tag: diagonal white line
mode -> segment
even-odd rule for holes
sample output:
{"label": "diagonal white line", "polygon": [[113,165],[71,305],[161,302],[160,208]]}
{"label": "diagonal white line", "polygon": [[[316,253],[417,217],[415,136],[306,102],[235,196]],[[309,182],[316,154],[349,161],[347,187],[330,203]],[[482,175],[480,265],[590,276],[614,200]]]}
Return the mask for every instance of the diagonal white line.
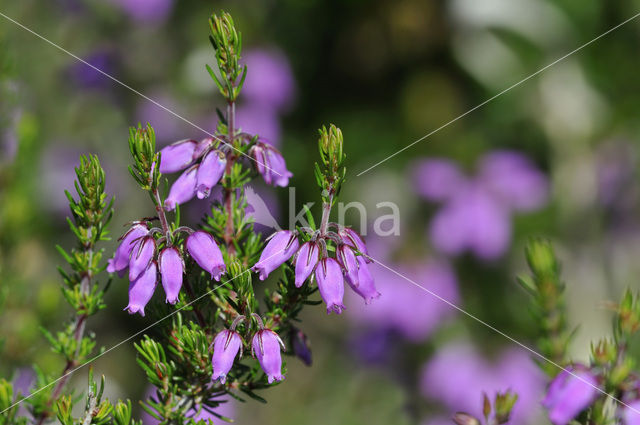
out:
{"label": "diagonal white line", "polygon": [[567,373],[601,393],[601,394],[622,405],[636,413],[640,414],[640,411],[593,384],[559,364],[539,353],[535,350],[524,344],[469,312],[442,297],[399,272],[371,257],[367,255],[367,257],[377,264],[407,281],[421,290],[443,302],[449,306],[493,331],[524,349],[542,360]]}
{"label": "diagonal white line", "polygon": [[11,409],[24,401],[29,399],[38,393],[93,362],[99,358],[116,349],[122,345],[130,341],[158,324],[168,318],[172,316],[203,298],[207,296],[228,283],[248,272],[250,272],[250,268],[240,274],[218,285],[209,291],[201,295],[183,306],[142,329],[92,358],[71,370],[65,374],[52,381],[40,388],[32,392],[27,396],[15,402],[4,410],[0,411],[1,414]]}
{"label": "diagonal white line", "polygon": [[630,18],[615,26],[591,40],[568,53],[530,75],[514,84],[455,118],[390,155],[357,174],[358,177],[364,174],[415,145],[426,139],[445,128],[459,120],[496,99],[506,93],[538,75],[560,62],[616,30],[640,16],[640,12]]}
{"label": "diagonal white line", "polygon": [[[99,73],[148,101],[154,104],[174,116],[222,143],[226,144],[234,150],[258,164],[258,161],[215,135],[211,133],[189,120],[144,94],[128,85],[110,74],[100,69],[40,34],[5,14],[0,11],[1,16],[23,29],[70,56]],[[261,165],[263,166],[276,174],[282,176],[279,172],[265,165]]]}

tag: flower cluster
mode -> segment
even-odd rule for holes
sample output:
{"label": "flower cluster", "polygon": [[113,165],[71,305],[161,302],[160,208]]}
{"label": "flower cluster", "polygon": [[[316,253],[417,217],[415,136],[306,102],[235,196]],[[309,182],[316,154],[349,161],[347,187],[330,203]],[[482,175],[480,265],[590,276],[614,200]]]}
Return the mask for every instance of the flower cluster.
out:
{"label": "flower cluster", "polygon": [[226,273],[226,268],[221,251],[214,239],[210,234],[204,231],[193,231],[186,228],[180,229],[190,233],[184,244],[184,248],[179,245],[172,244],[167,236],[162,236],[156,240],[155,235],[162,234],[161,228],[149,228],[147,221],[135,222],[121,238],[121,242],[117,249],[113,258],[108,261],[107,271],[111,273],[117,272],[120,277],[124,277],[127,267],[130,284],[129,289],[129,303],[125,309],[132,314],[139,313],[144,317],[144,309],[154,293],[159,274],[166,297],[166,303],[175,304],[178,300],[180,290],[182,286],[185,267],[182,253],[185,249],[193,259],[201,268],[210,273],[215,280],[219,281],[222,274]]}
{"label": "flower cluster", "polygon": [[[175,209],[177,205],[183,204],[196,197],[200,199],[208,198],[211,193],[211,189],[221,180],[227,171],[228,157],[237,155],[237,149],[226,143],[221,143],[219,139],[209,137],[198,142],[194,140],[183,140],[167,146],[161,150],[161,159],[159,171],[164,174],[184,171],[172,185],[164,204],[166,210],[171,211]],[[285,161],[281,153],[271,145],[263,141],[255,141],[247,134],[239,133],[236,139],[252,145],[250,151],[255,167],[266,183],[283,187],[287,186],[292,173],[287,170]]]}
{"label": "flower cluster", "polygon": [[[275,381],[282,381],[284,377],[281,372],[282,367],[281,350],[285,348],[284,344],[278,334],[271,329],[265,328],[261,318],[256,314],[251,314],[258,324],[258,329],[251,338],[251,354],[257,358],[267,377],[269,385]],[[234,321],[230,329],[224,329],[216,335],[212,344],[213,349],[212,364],[213,372],[212,379],[225,383],[226,377],[233,365],[236,356],[242,356],[244,344],[242,336],[235,330],[236,326],[244,320],[245,316],[238,316]]]}
{"label": "flower cluster", "polygon": [[[366,246],[360,236],[353,230],[335,223],[328,223],[327,229],[335,228],[338,232],[317,230],[306,228],[300,229],[309,240],[300,245],[297,231],[281,231],[274,234],[265,247],[258,262],[253,266],[252,270],[259,273],[260,280],[265,280],[270,273],[292,258],[295,271],[295,286],[299,288],[310,276],[314,275],[321,296],[327,307],[327,313],[333,312],[340,314],[345,308],[343,303],[344,291],[344,280],[368,304],[380,295],[376,288],[367,264],[371,262]],[[327,244],[335,243],[335,258],[329,256]]]}

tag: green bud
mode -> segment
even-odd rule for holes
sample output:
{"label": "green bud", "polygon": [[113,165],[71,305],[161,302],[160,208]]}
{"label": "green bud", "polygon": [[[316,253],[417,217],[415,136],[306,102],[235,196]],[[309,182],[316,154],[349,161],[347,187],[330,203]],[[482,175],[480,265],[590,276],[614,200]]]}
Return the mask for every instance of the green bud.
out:
{"label": "green bud", "polygon": [[612,340],[606,339],[601,340],[595,345],[592,343],[591,349],[593,361],[596,365],[601,366],[607,365],[612,363],[615,361],[617,354],[617,350],[615,345]]}
{"label": "green bud", "polygon": [[503,424],[509,421],[512,409],[518,399],[518,395],[510,391],[506,391],[505,393],[497,393],[494,404],[495,412],[495,418],[498,424]]}
{"label": "green bud", "polygon": [[627,338],[637,332],[640,327],[640,302],[638,302],[638,297],[633,295],[631,291],[627,289],[619,306],[618,313],[616,318],[617,328],[622,337]]}
{"label": "green bud", "polygon": [[535,275],[540,276],[548,276],[557,273],[558,267],[555,257],[552,245],[548,240],[542,239],[532,239],[528,244],[525,251],[528,264]]}
{"label": "green bud", "polygon": [[217,67],[221,76],[217,75],[211,67],[207,64],[207,69],[210,75],[218,87],[221,93],[229,102],[233,102],[239,94],[245,79],[247,70],[245,66],[240,66],[239,63],[242,47],[242,38],[240,33],[236,29],[232,18],[230,14],[223,12],[220,16],[213,14],[209,20],[210,28],[210,40],[216,55]]}
{"label": "green bud", "polygon": [[322,198],[326,204],[336,195],[338,195],[346,174],[346,169],[343,165],[346,158],[343,149],[343,136],[341,130],[332,123],[328,129],[324,126],[319,130],[319,136],[318,145],[321,161],[315,164],[315,174],[317,182],[322,190]]}
{"label": "green bud", "polygon": [[158,187],[160,176],[159,167],[154,167],[154,164],[159,164],[160,160],[160,156],[156,151],[156,143],[155,132],[149,123],[144,129],[139,123],[138,128],[132,127],[129,130],[129,146],[134,164],[128,167],[131,174],[143,190],[152,190]]}

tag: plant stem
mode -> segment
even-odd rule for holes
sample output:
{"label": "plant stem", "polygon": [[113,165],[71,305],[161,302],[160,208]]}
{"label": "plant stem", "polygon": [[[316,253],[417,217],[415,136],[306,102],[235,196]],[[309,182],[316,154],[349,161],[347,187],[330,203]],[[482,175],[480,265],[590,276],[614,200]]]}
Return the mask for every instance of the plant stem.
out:
{"label": "plant stem", "polygon": [[330,189],[329,202],[323,203],[322,217],[321,222],[320,231],[320,235],[322,236],[326,235],[329,220],[330,212],[332,207],[333,199],[333,195],[331,187]]}
{"label": "plant stem", "polygon": [[170,237],[170,227],[169,227],[164,208],[163,208],[159,192],[156,187],[152,192],[153,197],[156,205],[156,211],[158,215],[164,235],[168,237],[167,243],[168,242],[170,246],[171,242]]}
{"label": "plant stem", "polygon": [[[224,238],[227,249],[230,254],[235,254],[234,235],[233,210],[233,192],[234,188],[230,185],[229,177],[227,177],[227,183],[224,187],[224,206],[227,218],[225,227]],[[227,108],[227,124],[229,143],[232,148],[234,147],[235,137],[235,102],[230,100],[229,100]],[[227,162],[225,174],[230,177],[235,159],[236,159],[235,155],[229,155]]]}

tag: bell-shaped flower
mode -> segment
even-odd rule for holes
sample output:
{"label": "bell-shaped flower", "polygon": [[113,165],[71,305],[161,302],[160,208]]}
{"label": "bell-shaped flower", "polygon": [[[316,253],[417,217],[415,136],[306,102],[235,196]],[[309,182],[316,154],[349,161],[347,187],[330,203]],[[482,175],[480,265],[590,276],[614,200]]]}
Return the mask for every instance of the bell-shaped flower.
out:
{"label": "bell-shaped flower", "polygon": [[548,409],[549,420],[555,425],[566,425],[592,403],[598,394],[597,379],[590,371],[583,367],[573,367],[559,373],[550,384],[546,396],[542,402],[543,406]]}
{"label": "bell-shaped flower", "polygon": [[258,142],[253,148],[251,152],[256,164],[257,169],[267,184],[284,187],[288,186],[289,178],[294,175],[286,168],[286,164],[284,158],[280,152],[272,146],[262,142]]}
{"label": "bell-shaped flower", "polygon": [[347,281],[353,290],[365,300],[365,304],[370,304],[372,300],[379,298],[381,294],[376,289],[374,280],[371,274],[365,259],[362,255],[357,257],[358,269],[358,277],[359,285],[354,286],[348,278]]}
{"label": "bell-shaped flower", "polygon": [[166,210],[171,211],[175,209],[176,205],[186,203],[194,197],[196,192],[197,173],[198,165],[191,167],[182,173],[178,179],[174,182],[170,189],[168,197],[165,199],[164,204]]}
{"label": "bell-shaped flower", "polygon": [[[368,255],[368,251],[366,246],[363,240],[358,233],[353,230],[345,227],[340,229],[338,233],[342,240],[342,242],[363,254]],[[367,262],[372,262],[367,257]]]}
{"label": "bell-shaped flower", "polygon": [[224,329],[215,336],[213,343],[212,367],[213,369],[212,380],[216,380],[219,379],[221,383],[225,383],[226,377],[233,365],[235,358],[238,354],[242,355],[241,351],[242,345],[242,339],[238,333],[232,330]]}
{"label": "bell-shaped flower", "polygon": [[[356,260],[356,256],[350,246],[343,244],[338,247],[337,252],[337,258],[344,271],[345,277],[347,281],[351,286],[356,287],[359,285],[358,270],[358,261]],[[361,255],[357,258],[363,258]]]}
{"label": "bell-shaped flower", "polygon": [[269,241],[261,254],[259,261],[252,267],[252,270],[260,273],[259,280],[265,280],[271,272],[279,267],[290,258],[299,249],[299,243],[294,234],[290,231],[285,230],[275,233]]}
{"label": "bell-shaped flower", "polygon": [[636,400],[625,404],[627,406],[621,407],[620,414],[622,421],[622,425],[640,425],[640,400]]}
{"label": "bell-shaped flower", "polygon": [[140,274],[146,270],[149,264],[153,259],[156,247],[155,240],[152,236],[147,236],[138,240],[133,247],[129,263],[129,280],[132,282],[137,279]]}
{"label": "bell-shaped flower", "polygon": [[316,268],[315,275],[321,297],[327,306],[327,314],[333,312],[340,314],[345,308],[343,304],[344,290],[343,274],[339,264],[334,258],[324,258]]}
{"label": "bell-shaped flower", "polygon": [[277,381],[282,381],[284,377],[281,372],[282,363],[281,356],[281,352],[280,348],[284,349],[284,344],[278,335],[273,331],[269,329],[263,329],[256,332],[252,340],[252,352],[254,356],[258,358],[260,364],[268,379],[268,384]]}
{"label": "bell-shaped flower", "polygon": [[196,160],[205,154],[213,144],[215,140],[211,137],[206,137],[208,138],[203,139],[199,142],[198,142],[196,147],[193,153],[193,158],[194,162]]}
{"label": "bell-shaped flower", "polygon": [[108,261],[107,272],[112,273],[117,272],[120,277],[124,277],[124,270],[128,267],[132,250],[135,244],[149,232],[147,226],[142,224],[135,224],[124,235],[120,244],[116,250],[114,257]]}
{"label": "bell-shaped flower", "polygon": [[225,156],[222,152],[215,150],[210,150],[204,157],[198,168],[197,173],[196,193],[199,199],[203,199],[209,196],[211,190],[221,179],[225,171],[227,161]]}
{"label": "bell-shaped flower", "polygon": [[131,314],[140,313],[141,316],[144,316],[144,309],[146,305],[150,300],[155,290],[157,278],[157,267],[156,263],[151,261],[144,272],[134,281],[130,283],[129,290],[129,302],[125,310]]}
{"label": "bell-shaped flower", "polygon": [[184,267],[184,262],[177,248],[173,247],[167,247],[160,252],[159,259],[159,266],[162,284],[166,295],[166,302],[173,304],[177,302],[183,281]]}
{"label": "bell-shaped flower", "polygon": [[191,256],[201,268],[210,273],[213,279],[219,281],[222,274],[226,273],[226,266],[220,249],[214,239],[209,233],[202,231],[196,231],[189,236],[186,241],[186,246],[188,251]]}
{"label": "bell-shaped flower", "polygon": [[307,242],[301,246],[296,255],[295,266],[295,286],[299,288],[304,283],[314,270],[318,261],[318,254],[319,252],[317,243]]}
{"label": "bell-shaped flower", "polygon": [[195,140],[183,140],[167,146],[160,151],[161,155],[161,160],[159,170],[162,174],[173,173],[182,170],[189,166],[193,161],[193,156],[197,143]]}

